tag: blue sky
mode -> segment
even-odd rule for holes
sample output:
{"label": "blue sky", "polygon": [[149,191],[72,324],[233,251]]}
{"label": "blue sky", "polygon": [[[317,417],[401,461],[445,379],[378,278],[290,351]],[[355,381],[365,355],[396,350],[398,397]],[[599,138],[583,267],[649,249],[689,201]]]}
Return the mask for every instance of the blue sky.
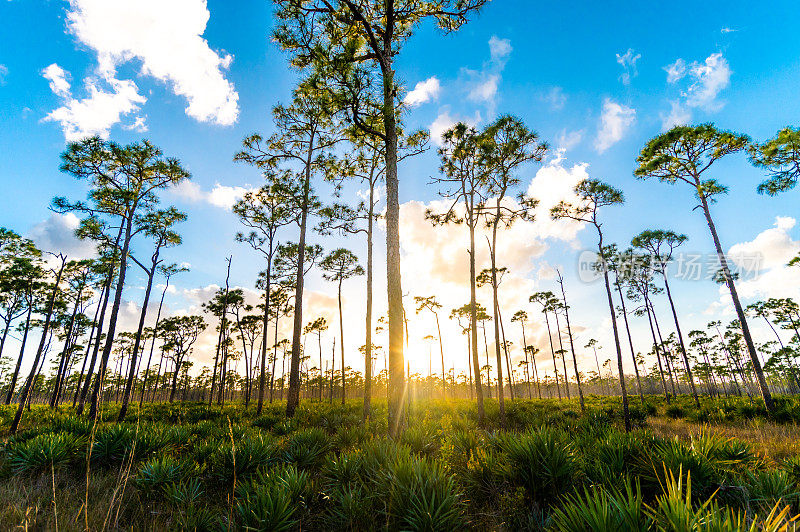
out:
{"label": "blue sky", "polygon": [[[800,124],[800,44],[795,35],[800,6],[794,1],[770,2],[768,9],[743,1],[725,3],[672,2],[659,10],[644,2],[543,3],[495,1],[459,32],[448,36],[426,26],[407,44],[397,63],[399,77],[416,98],[405,118],[410,127],[430,129],[434,135],[457,119],[483,126],[500,113],[516,114],[554,148],[545,164],[524,169],[520,177],[535,197],[555,197],[581,174],[604,179],[625,191],[627,203],[603,213],[609,238],[623,244],[644,228],[665,227],[689,234],[688,250],[707,253],[712,245],[700,213],[692,211],[691,191],[632,178],[636,154],[646,141],[674,122],[711,122],[764,140],[782,126]],[[146,137],[183,163],[193,173],[193,185],[163,197],[190,215],[181,229],[185,244],[170,253],[174,261],[191,263],[192,271],[176,281],[178,288],[169,298],[170,312],[191,312],[224,276],[224,255],[233,254],[232,283],[251,288],[260,265],[258,257],[232,240],[239,224],[225,205],[243,190],[260,184],[257,172],[231,161],[245,134],[271,131],[269,108],[287,100],[296,77],[269,36],[273,23],[270,2],[80,0],[56,1],[9,0],[0,5],[0,199],[0,224],[36,238],[43,245],[66,247],[78,255],[87,251],[69,238],[70,223],[46,210],[53,195],[83,198],[84,187],[57,169],[67,137],[94,131],[124,144]],[[723,244],[765,255],[764,275],[744,288],[745,296],[797,296],[799,277],[781,266],[784,256],[798,252],[797,191],[769,199],[754,192],[762,174],[739,155],[716,166],[713,175],[731,186],[731,192],[713,207]],[[575,275],[577,252],[596,243],[589,229],[551,225],[540,215],[541,224],[516,227],[503,249],[513,270],[506,299],[507,315],[523,306],[532,289],[552,289],[547,266],[560,266],[565,274],[576,323],[583,328],[581,346],[591,335],[608,344],[608,320],[600,285],[580,283]],[[438,197],[429,182],[439,166],[433,149],[401,166],[401,200],[404,204],[405,291],[414,296],[438,289],[447,308],[467,299],[466,285],[453,268],[464,261],[463,247],[441,245],[461,234],[433,231],[418,214]],[[719,316],[730,319],[724,294],[711,282],[678,282],[674,290],[691,329]],[[333,287],[311,274],[309,312],[332,315]],[[350,281],[346,296],[351,312],[360,312],[361,281]],[[362,241],[318,238],[327,249],[344,245],[364,255]],[[137,275],[126,293],[132,318],[141,295]],[[377,238],[376,285],[383,290],[382,233]],[[73,131],[47,117],[71,107]],[[364,331],[356,321],[346,331],[353,352]],[[543,342],[541,323],[531,325],[531,341]],[[104,104],[90,93],[87,82],[112,99]],[[640,349],[647,349],[645,331],[637,326]],[[430,323],[420,318],[418,337],[428,333]]]}

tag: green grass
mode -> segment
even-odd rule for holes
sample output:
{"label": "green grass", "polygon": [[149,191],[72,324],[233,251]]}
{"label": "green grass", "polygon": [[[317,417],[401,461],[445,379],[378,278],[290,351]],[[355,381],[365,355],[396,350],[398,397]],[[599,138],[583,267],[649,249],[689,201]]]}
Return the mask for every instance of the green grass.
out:
{"label": "green grass", "polygon": [[[291,420],[285,418],[282,404],[268,405],[259,417],[237,405],[220,408],[197,404],[154,404],[131,408],[123,424],[116,424],[116,406],[105,406],[96,425],[76,417],[68,408],[59,412],[35,405],[17,436],[3,436],[0,445],[0,528],[60,529],[89,529],[298,530],[751,530],[776,530],[800,509],[800,456],[783,447],[775,455],[759,440],[748,437],[766,428],[797,436],[796,413],[800,411],[799,399],[778,398],[779,414],[772,416],[746,397],[704,402],[699,410],[688,397],[674,398],[671,405],[656,397],[630,400],[634,432],[623,433],[619,399],[589,396],[585,416],[574,401],[508,401],[503,425],[496,402],[486,402],[487,423],[479,428],[473,403],[465,401],[430,401],[409,405],[404,434],[396,441],[387,438],[385,403],[375,405],[373,419],[362,425],[358,400],[342,405],[304,403]],[[5,432],[13,409],[0,408]]]}

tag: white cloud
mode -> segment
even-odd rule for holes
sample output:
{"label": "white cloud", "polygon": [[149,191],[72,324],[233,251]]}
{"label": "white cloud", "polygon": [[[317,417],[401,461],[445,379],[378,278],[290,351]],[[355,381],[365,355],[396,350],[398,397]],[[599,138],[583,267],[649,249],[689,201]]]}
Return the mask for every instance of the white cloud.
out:
{"label": "white cloud", "polygon": [[512,50],[512,47],[509,39],[501,39],[493,35],[489,41],[491,60],[494,62],[500,62],[505,60],[510,54]]}
{"label": "white cloud", "polygon": [[130,124],[121,126],[126,130],[140,132],[144,132],[148,131],[148,127],[145,122],[145,118],[141,116],[136,116],[134,122]]}
{"label": "white cloud", "polygon": [[105,73],[103,79],[90,77],[83,81],[88,97],[79,100],[72,96],[68,73],[56,64],[52,64],[42,71],[42,75],[49,81],[50,88],[61,100],[62,105],[49,113],[43,120],[58,122],[61,126],[67,141],[76,141],[88,136],[97,135],[107,138],[111,127],[119,122],[127,114],[137,111],[146,100],[138,91],[136,84],[129,80],[118,80],[110,73]]}
{"label": "white cloud", "polygon": [[[800,240],[792,239],[791,232],[797,223],[793,217],[777,216],[772,227],[761,232],[751,241],[738,243],[730,247],[728,254],[732,270],[739,270],[742,279],[736,282],[736,288],[741,298],[748,299],[764,299],[772,297],[779,298],[791,297],[797,300],[800,296],[800,268],[786,266],[790,259],[800,253]],[[720,299],[712,304],[707,312],[720,311],[733,315],[728,289],[724,285],[719,288]],[[757,267],[756,273],[750,270]]]}
{"label": "white cloud", "polygon": [[501,79],[501,74],[512,49],[509,39],[500,39],[493,35],[489,41],[490,55],[490,61],[484,63],[481,70],[462,69],[462,76],[467,78],[463,83],[467,90],[467,98],[472,101],[486,104],[490,115],[494,114],[495,101]]}
{"label": "white cloud", "polygon": [[251,189],[245,187],[237,186],[232,187],[221,185],[217,183],[208,195],[208,202],[213,205],[222,208],[229,209]]}
{"label": "white cloud", "polygon": [[670,112],[667,114],[661,113],[662,129],[667,130],[677,125],[684,125],[688,124],[692,116],[690,111],[682,105],[679,101],[674,100],[670,102]]}
{"label": "white cloud", "polygon": [[235,122],[239,113],[237,92],[222,72],[231,65],[232,55],[221,55],[211,49],[203,37],[210,15],[205,0],[174,0],[167,2],[156,0],[70,0],[70,8],[67,17],[69,31],[97,53],[100,72],[111,77],[119,65],[135,60],[141,61],[141,75],[150,76],[168,84],[173,92],[188,101],[187,114],[198,121],[229,125]]}
{"label": "white cloud", "polygon": [[4,85],[5,83],[5,79],[8,74],[8,69],[6,65],[2,64],[0,64],[0,85]]}
{"label": "white cloud", "polygon": [[468,96],[470,100],[481,102],[493,102],[498,90],[500,78],[499,74],[491,74],[486,76],[471,89]]}
{"label": "white cloud", "polygon": [[624,85],[629,85],[632,78],[637,76],[638,72],[636,66],[637,61],[641,58],[641,54],[635,53],[633,49],[630,48],[623,54],[616,53],[616,61],[623,67],[624,73],[619,77]]}
{"label": "white cloud", "polygon": [[558,151],[563,152],[569,151],[580,143],[583,137],[584,130],[570,131],[563,129],[559,135],[556,143]]}
{"label": "white cloud", "polygon": [[723,34],[724,34],[735,32],[739,30],[737,30],[729,27],[724,27],[719,31]]}
{"label": "white cloud", "polygon": [[254,190],[253,188],[238,186],[227,186],[216,183],[211,191],[205,191],[196,183],[189,180],[185,180],[178,185],[170,189],[172,193],[190,202],[204,202],[217,207],[230,210],[234,204],[248,192]]}
{"label": "white cloud", "polygon": [[53,93],[62,98],[70,98],[71,86],[67,78],[68,77],[68,73],[55,63],[53,63],[41,71],[42,76],[49,81],[50,88]]}
{"label": "white cloud", "polygon": [[561,110],[565,105],[568,97],[564,93],[562,87],[557,86],[550,89],[542,98],[548,104],[552,110]]}
{"label": "white cloud", "polygon": [[595,147],[598,152],[602,153],[610,147],[621,140],[633,124],[635,120],[636,111],[632,108],[616,102],[609,98],[605,98],[603,105],[597,137],[595,141]]}
{"label": "white cloud", "polygon": [[686,104],[690,107],[697,107],[709,112],[719,110],[724,105],[716,99],[722,90],[728,87],[730,81],[731,71],[727,61],[720,53],[714,53],[705,59],[704,63],[693,62],[689,71],[694,81],[686,91]]}
{"label": "white cloud", "polygon": [[404,102],[411,107],[417,106],[437,98],[440,90],[440,82],[437,77],[433,76],[423,81],[417,83],[412,91],[409,92],[404,99]]}
{"label": "white cloud", "polygon": [[440,113],[429,127],[431,141],[438,146],[442,146],[442,135],[449,129],[459,121],[471,126],[477,125],[481,120],[481,116],[479,112],[476,112],[473,118],[465,117],[456,118],[450,115],[449,111],[446,109]]}
{"label": "white cloud", "polygon": [[726,60],[720,52],[709,55],[702,63],[695,61],[687,66],[685,61],[679,58],[672,64],[665,67],[667,74],[667,82],[673,84],[686,77],[691,80],[688,86],[681,92],[679,100],[670,101],[671,110],[667,115],[662,114],[662,126],[665,130],[676,124],[690,122],[693,110],[698,109],[708,113],[719,111],[725,103],[718,99],[720,93],[729,86],[732,72]]}
{"label": "white cloud", "polygon": [[90,240],[80,240],[74,234],[80,222],[77,216],[73,213],[59,214],[54,212],[47,219],[32,226],[28,232],[27,237],[34,241],[38,248],[46,252],[63,253],[71,260],[79,260],[96,256],[95,244]]}
{"label": "white cloud", "polygon": [[686,63],[682,58],[678,58],[675,62],[663,68],[667,73],[667,82],[671,84],[675,83],[681,79],[685,76],[687,70]]}

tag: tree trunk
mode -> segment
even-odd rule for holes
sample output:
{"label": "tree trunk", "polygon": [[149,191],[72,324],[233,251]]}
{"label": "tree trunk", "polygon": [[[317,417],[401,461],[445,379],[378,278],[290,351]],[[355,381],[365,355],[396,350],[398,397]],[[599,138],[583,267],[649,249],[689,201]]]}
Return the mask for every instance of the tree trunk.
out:
{"label": "tree trunk", "polygon": [[363,403],[362,421],[366,422],[371,415],[372,371],[372,317],[373,295],[372,291],[373,285],[373,229],[374,203],[374,184],[370,180],[370,186],[369,201],[367,223],[367,256],[366,279],[365,346],[364,398]]}
{"label": "tree trunk", "polygon": [[632,361],[634,366],[635,374],[637,382],[637,389],[640,397],[640,401],[644,404],[644,400],[641,380],[636,359],[635,352],[632,340],[625,302],[625,299],[622,293],[619,279],[617,279],[616,286],[620,299],[623,318],[629,345],[631,352]]}
{"label": "tree trunk", "polygon": [[557,309],[554,309],[554,313],[556,321],[556,326],[563,368],[564,371],[563,378],[565,385],[565,391],[567,399],[570,400],[571,398],[569,387],[569,382],[565,358],[565,354],[566,352],[563,347],[563,343]]}
{"label": "tree trunk", "polygon": [[691,368],[686,350],[674,303],[668,282],[666,270],[662,270],[662,273],[665,285],[666,292],[671,309],[678,337],[680,350],[685,366],[692,393],[696,406],[700,409],[700,401],[697,393]]}
{"label": "tree trunk", "polygon": [[88,396],[92,378],[99,352],[105,315],[110,297],[111,286],[113,279],[113,268],[111,268],[104,287],[105,293],[103,297],[102,306],[99,318],[97,322],[97,335],[83,387],[80,394],[80,398],[76,412],[77,415],[81,415],[85,407],[85,403]]}
{"label": "tree trunk", "polygon": [[67,329],[63,348],[60,357],[59,367],[57,372],[49,405],[51,409],[55,408],[59,397],[63,381],[66,377],[68,353],[71,347],[74,325],[80,302],[80,298],[82,294],[82,288],[77,292],[75,302]]}
{"label": "tree trunk", "polygon": [[477,318],[476,285],[476,257],[474,229],[474,224],[473,220],[469,220],[470,230],[470,250],[469,254],[470,266],[470,332],[471,360],[473,368],[478,415],[480,425],[484,425],[485,419],[479,361],[478,357]]}
{"label": "tree trunk", "polygon": [[12,399],[14,390],[15,390],[26,344],[30,327],[31,316],[33,309],[32,305],[29,305],[27,312],[25,325],[19,354],[15,369],[12,376],[6,396],[5,401],[6,406],[10,404]]}
{"label": "tree trunk", "polygon": [[574,343],[569,319],[567,302],[562,278],[559,281],[562,293],[562,299],[564,303],[564,307],[566,323],[573,361],[579,395],[579,400],[582,412],[585,412],[584,398],[581,384],[580,375],[578,370],[577,359],[574,347]]}
{"label": "tree trunk", "polygon": [[[123,239],[123,245],[120,256],[119,274],[114,298],[109,319],[108,331],[100,362],[99,374],[104,374],[113,345],[119,310],[125,283],[128,255],[132,234],[133,220],[132,215],[128,215],[125,225],[125,235]],[[102,379],[97,379],[92,395],[92,402],[90,408],[89,417],[95,420],[99,407]],[[131,212],[135,212],[135,207]]]}
{"label": "tree trunk", "polygon": [[660,353],[660,347],[656,337],[650,305],[648,300],[645,296],[645,305],[654,346],[664,393],[667,404],[670,404],[670,395],[668,391],[664,374]]}
{"label": "tree trunk", "polygon": [[718,258],[725,280],[730,292],[732,300],[740,325],[742,332],[765,406],[769,412],[774,412],[775,406],[764,376],[763,370],[756,351],[734,282],[714,224],[711,216],[708,203],[705,197],[701,192],[699,181],[697,187],[704,214],[713,239]]}
{"label": "tree trunk", "polygon": [[[266,358],[267,348],[267,340],[269,316],[271,279],[271,267],[273,251],[273,244],[272,239],[270,239],[266,273],[265,294],[265,306],[263,320],[262,348],[261,349],[261,369],[259,377],[259,393],[256,414],[257,416],[261,414],[263,408],[266,380],[266,373],[267,362]],[[270,381],[270,404],[272,401],[272,383],[275,376],[271,376]],[[277,333],[278,319],[276,313],[276,330],[275,332],[277,345]],[[273,374],[274,372],[274,364],[273,366]]]}
{"label": "tree trunk", "polygon": [[148,280],[137,330],[132,351],[129,371],[118,418],[118,422],[122,422],[127,412],[129,402],[133,392],[133,386],[136,378],[138,354],[141,342],[153,281],[158,261],[159,250],[157,248],[152,261],[151,269],[147,271],[148,275]]}
{"label": "tree trunk", "polygon": [[[627,394],[625,383],[623,363],[617,323],[608,273],[607,269],[604,264],[603,270],[606,292],[612,323],[619,375],[619,379],[621,390],[624,421],[626,432],[630,432],[631,428]],[[596,226],[598,231],[599,237],[598,250],[601,257],[603,256],[603,238],[599,226]]]}
{"label": "tree trunk", "polygon": [[29,399],[29,395],[35,379],[40,360],[44,361],[43,353],[47,339],[52,317],[55,300],[57,296],[62,276],[66,263],[66,257],[62,255],[60,268],[56,276],[54,285],[48,302],[41,340],[33,362],[31,371],[21,393],[20,398],[19,406],[11,425],[10,430],[10,434],[16,434],[25,406]]}
{"label": "tree trunk", "polygon": [[310,162],[313,140],[310,145],[303,186],[304,192],[302,210],[300,222],[300,228],[295,289],[295,307],[293,325],[293,334],[290,367],[290,375],[286,411],[287,417],[293,417],[294,413],[300,402],[300,361],[303,308],[304,269],[306,236],[310,189]]}
{"label": "tree trunk", "polygon": [[549,344],[551,351],[552,358],[554,366],[555,384],[559,400],[563,399],[560,390],[557,369],[557,363],[553,344],[552,339],[552,335],[551,330],[549,324],[549,318],[546,310],[543,311],[546,320],[546,324],[548,333]]}
{"label": "tree trunk", "polygon": [[385,143],[386,225],[386,250],[389,350],[389,388],[388,421],[390,436],[397,437],[402,430],[404,398],[406,393],[405,368],[403,346],[403,305],[400,260],[399,211],[399,184],[397,170],[398,157],[397,150],[398,143],[396,121],[394,71],[392,67],[391,35],[387,33],[384,37],[384,60],[382,66],[382,89],[383,95],[382,116],[384,125]]}
{"label": "tree trunk", "polygon": [[505,426],[505,415],[504,392],[502,362],[501,353],[499,316],[498,287],[495,252],[496,246],[497,225],[499,221],[500,198],[497,199],[497,211],[492,226],[492,245],[490,246],[491,278],[493,305],[494,334],[495,338],[495,353],[497,365],[498,393],[498,397],[500,420],[501,424]]}

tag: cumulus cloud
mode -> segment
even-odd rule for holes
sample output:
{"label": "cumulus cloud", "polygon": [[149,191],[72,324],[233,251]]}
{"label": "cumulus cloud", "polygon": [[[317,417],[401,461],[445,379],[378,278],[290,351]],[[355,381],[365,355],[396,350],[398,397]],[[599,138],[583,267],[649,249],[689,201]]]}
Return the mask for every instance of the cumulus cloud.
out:
{"label": "cumulus cloud", "polygon": [[688,79],[689,83],[681,91],[679,100],[670,101],[671,111],[667,114],[662,114],[662,126],[665,130],[677,124],[690,122],[694,109],[698,109],[707,113],[717,112],[724,106],[724,102],[719,100],[720,93],[729,86],[732,71],[727,61],[719,51],[710,55],[702,62],[695,61],[688,65],[684,60],[679,58],[672,64],[665,67],[668,83],[674,84],[683,79]]}
{"label": "cumulus cloud", "polygon": [[[136,85],[133,81],[116,79],[111,72],[104,73],[103,77],[88,77],[84,82],[87,97],[79,99],[73,97],[68,73],[54,62],[42,71],[42,76],[48,80],[50,88],[63,104],[49,113],[43,120],[57,122],[61,125],[66,141],[76,141],[88,136],[98,135],[107,139],[111,127],[121,121],[122,117],[138,110],[146,99],[139,93]],[[137,120],[132,127],[139,128]]]}
{"label": "cumulus cloud", "polygon": [[415,86],[413,90],[408,93],[404,99],[404,103],[412,107],[417,106],[437,98],[440,90],[440,82],[438,78],[434,76],[422,81],[418,82]]}
{"label": "cumulus cloud", "polygon": [[193,203],[204,202],[217,207],[230,210],[234,204],[248,192],[256,189],[244,186],[227,186],[216,183],[210,191],[203,190],[202,187],[195,182],[186,180],[169,190],[175,195]]}
{"label": "cumulus cloud", "polygon": [[[800,293],[800,268],[787,266],[788,262],[800,252],[800,241],[792,238],[791,231],[796,225],[796,220],[791,217],[777,216],[772,227],[761,232],[751,241],[736,244],[729,249],[729,257],[736,267],[741,270],[743,280],[736,285],[741,297],[798,297]],[[758,268],[757,275],[753,276],[746,275],[748,269]]]}
{"label": "cumulus cloud", "polygon": [[625,85],[629,85],[632,78],[638,75],[636,64],[641,57],[641,54],[635,53],[633,49],[630,48],[623,54],[616,53],[616,61],[623,67],[624,71],[620,78],[621,82]]}
{"label": "cumulus cloud", "polygon": [[[238,94],[224,74],[232,62],[232,55],[215,52],[203,37],[210,15],[205,0],[177,0],[165,3],[157,0],[123,0],[112,2],[104,0],[70,0],[67,22],[68,29],[78,40],[96,52],[100,76],[110,82],[117,93],[136,88],[132,81],[115,81],[117,66],[133,61],[141,65],[140,74],[164,82],[177,95],[184,97],[187,101],[186,114],[199,121],[231,126],[238,118]],[[143,98],[139,96],[136,103],[143,103]]]}
{"label": "cumulus cloud", "polygon": [[32,226],[28,232],[27,237],[34,241],[38,248],[46,252],[63,253],[71,260],[78,260],[95,257],[96,253],[95,244],[89,240],[80,240],[74,234],[80,222],[77,216],[73,213],[60,214],[54,212],[47,219]]}
{"label": "cumulus cloud", "polygon": [[635,121],[636,111],[632,108],[616,102],[609,98],[605,98],[603,104],[601,117],[597,135],[595,142],[595,147],[598,152],[602,153],[621,140],[631,127]]}

